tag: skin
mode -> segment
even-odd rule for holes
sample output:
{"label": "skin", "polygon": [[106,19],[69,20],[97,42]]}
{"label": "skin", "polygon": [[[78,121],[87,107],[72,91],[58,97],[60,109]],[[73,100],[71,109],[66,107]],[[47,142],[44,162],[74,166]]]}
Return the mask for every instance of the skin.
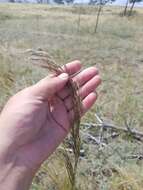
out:
{"label": "skin", "polygon": [[[55,150],[67,135],[71,128],[70,123],[73,121],[74,115],[72,104],[72,99],[70,96],[70,91],[66,84],[70,76],[80,71],[81,65],[79,61],[73,61],[73,62],[66,64],[67,74],[63,74],[59,76],[50,76],[43,79],[36,84],[19,92],[10,99],[5,106],[0,116],[0,186],[1,190],[5,190],[9,189],[14,190],[25,190],[29,189],[33,178],[40,166]],[[80,88],[79,93],[82,100],[82,115],[84,115],[93,105],[97,98],[95,91],[101,81],[97,68],[91,67],[82,71],[72,78],[78,83]]]}

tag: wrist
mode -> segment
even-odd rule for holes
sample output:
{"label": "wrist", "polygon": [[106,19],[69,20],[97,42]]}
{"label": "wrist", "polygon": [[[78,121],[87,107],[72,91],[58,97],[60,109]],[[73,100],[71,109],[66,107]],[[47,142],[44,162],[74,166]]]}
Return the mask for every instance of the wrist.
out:
{"label": "wrist", "polygon": [[10,152],[9,156],[7,152],[7,154],[2,154],[4,153],[0,152],[0,169],[1,167],[0,174],[0,189],[3,190],[8,190],[6,189],[15,190],[28,190],[32,182],[33,176],[34,176],[34,172],[33,172],[26,167],[22,165],[22,164],[18,162],[16,156],[12,155]]}

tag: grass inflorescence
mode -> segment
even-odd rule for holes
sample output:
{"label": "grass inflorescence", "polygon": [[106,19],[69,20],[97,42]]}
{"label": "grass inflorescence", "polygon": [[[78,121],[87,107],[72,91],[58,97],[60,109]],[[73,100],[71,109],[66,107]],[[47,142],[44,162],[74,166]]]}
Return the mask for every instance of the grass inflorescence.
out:
{"label": "grass inflorescence", "polygon": [[[74,118],[72,122],[71,120],[71,125],[70,142],[73,154],[74,161],[72,162],[71,156],[69,154],[66,148],[67,148],[67,141],[66,141],[63,143],[64,147],[64,152],[62,152],[65,163],[65,164],[69,178],[70,184],[70,190],[76,190],[76,179],[77,167],[79,159],[80,153],[80,138],[79,131],[80,127],[81,107],[81,102],[80,98],[78,94],[78,85],[73,81],[72,76],[69,76],[69,80],[67,84],[67,85],[70,89],[71,93],[70,95],[72,98],[73,108],[74,114]],[[48,70],[56,75],[58,75],[64,72],[66,72],[66,64],[63,68],[57,64],[53,58],[46,52],[41,49],[36,50],[38,51],[31,50],[32,56],[31,55],[31,60],[36,61],[37,65],[44,68],[48,69]]]}

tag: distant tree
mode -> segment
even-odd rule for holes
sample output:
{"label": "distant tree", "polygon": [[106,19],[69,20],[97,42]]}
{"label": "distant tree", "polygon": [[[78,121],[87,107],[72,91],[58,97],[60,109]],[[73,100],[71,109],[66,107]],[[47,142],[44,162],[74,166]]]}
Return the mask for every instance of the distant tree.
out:
{"label": "distant tree", "polygon": [[91,0],[90,3],[92,5],[94,4],[92,3],[99,5],[98,12],[97,13],[96,22],[94,30],[94,33],[98,32],[97,31],[98,26],[99,22],[99,19],[103,8],[107,3],[111,3],[115,1],[116,0]]}
{"label": "distant tree", "polygon": [[[139,2],[143,1],[143,0],[127,0],[126,3],[125,8],[124,6],[123,16],[131,16],[136,2]],[[131,4],[130,8],[128,11],[129,4]]]}
{"label": "distant tree", "polygon": [[97,31],[99,20],[100,15],[103,7],[102,0],[101,1],[99,5],[99,8],[97,13],[96,22],[94,30],[94,33],[98,32]]}
{"label": "distant tree", "polygon": [[64,1],[62,0],[54,0],[55,3],[60,4],[64,4]]}
{"label": "distant tree", "polygon": [[37,3],[42,4],[43,1],[41,0],[37,0]]}
{"label": "distant tree", "polygon": [[116,0],[90,0],[89,5],[106,5],[107,3],[111,3],[115,1]]}
{"label": "distant tree", "polygon": [[130,8],[128,16],[131,16],[133,11],[133,9],[135,5],[136,2],[141,2],[143,0],[130,0],[130,4],[131,2],[132,4]]}
{"label": "distant tree", "polygon": [[68,4],[71,4],[75,1],[73,0],[66,0],[64,1]]}
{"label": "distant tree", "polygon": [[54,0],[55,3],[60,4],[71,4],[75,1],[73,0]]}
{"label": "distant tree", "polygon": [[127,0],[126,3],[125,8],[124,6],[123,16],[126,16],[127,12],[128,4],[129,4],[129,0]]}

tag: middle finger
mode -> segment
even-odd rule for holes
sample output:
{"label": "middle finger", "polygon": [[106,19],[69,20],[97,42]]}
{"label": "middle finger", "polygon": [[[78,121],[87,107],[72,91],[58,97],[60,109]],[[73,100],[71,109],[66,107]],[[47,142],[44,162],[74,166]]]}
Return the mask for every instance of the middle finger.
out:
{"label": "middle finger", "polygon": [[[73,81],[75,81],[79,87],[83,86],[85,84],[94,77],[98,74],[98,69],[95,67],[90,67],[86,69],[85,69],[79,73],[75,76],[73,77]],[[63,99],[67,98],[70,94],[71,92],[69,88],[67,87],[66,87],[58,93],[58,96],[62,99]]]}

